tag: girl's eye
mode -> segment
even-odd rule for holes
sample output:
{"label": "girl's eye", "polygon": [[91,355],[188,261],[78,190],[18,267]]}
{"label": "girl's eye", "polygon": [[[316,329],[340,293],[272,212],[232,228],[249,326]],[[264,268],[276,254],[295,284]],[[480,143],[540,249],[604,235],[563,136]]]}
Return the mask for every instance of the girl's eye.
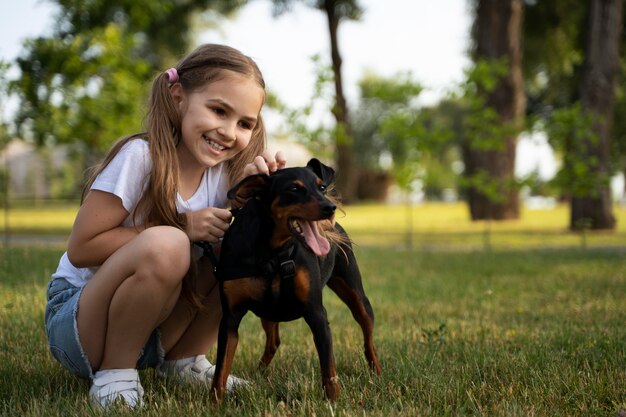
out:
{"label": "girl's eye", "polygon": [[224,109],[220,108],[212,108],[213,112],[219,115],[224,115],[225,113]]}
{"label": "girl's eye", "polygon": [[251,123],[244,121],[243,121],[239,123],[240,127],[242,127],[244,129],[249,130],[253,129],[253,127]]}

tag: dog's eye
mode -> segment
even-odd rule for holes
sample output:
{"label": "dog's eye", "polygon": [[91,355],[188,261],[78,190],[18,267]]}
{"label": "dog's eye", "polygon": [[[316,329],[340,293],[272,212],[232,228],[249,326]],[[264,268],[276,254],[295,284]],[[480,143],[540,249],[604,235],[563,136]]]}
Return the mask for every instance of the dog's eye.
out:
{"label": "dog's eye", "polygon": [[323,184],[320,184],[318,188],[322,193],[325,193],[327,189],[327,186]]}
{"label": "dog's eye", "polygon": [[290,192],[300,192],[303,188],[303,187],[297,184],[292,184],[290,188],[289,189]]}

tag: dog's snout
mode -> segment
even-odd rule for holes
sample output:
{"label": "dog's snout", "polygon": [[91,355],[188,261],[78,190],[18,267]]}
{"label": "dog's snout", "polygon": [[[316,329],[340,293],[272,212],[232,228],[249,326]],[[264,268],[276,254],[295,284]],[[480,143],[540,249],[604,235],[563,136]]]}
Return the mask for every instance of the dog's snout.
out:
{"label": "dog's snout", "polygon": [[321,210],[323,215],[328,216],[329,216],[333,215],[336,209],[336,207],[334,204],[327,202],[328,203],[322,205]]}

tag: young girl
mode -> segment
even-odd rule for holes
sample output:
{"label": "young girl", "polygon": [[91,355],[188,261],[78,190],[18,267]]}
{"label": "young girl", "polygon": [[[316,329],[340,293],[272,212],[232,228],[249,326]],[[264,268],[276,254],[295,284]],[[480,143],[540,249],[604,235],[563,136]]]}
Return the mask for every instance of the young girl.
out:
{"label": "young girl", "polygon": [[[48,286],[45,322],[51,353],[61,364],[80,377],[93,379],[89,397],[94,404],[105,406],[120,400],[132,407],[142,404],[143,390],[136,369],[154,366],[157,375],[184,383],[195,382],[210,383],[214,368],[204,356],[216,339],[221,310],[217,285],[207,261],[192,243],[196,241],[218,242],[229,226],[231,218],[225,194],[230,185],[247,175],[272,172],[285,166],[285,160],[279,152],[274,157],[265,150],[265,135],[260,113],[265,98],[264,81],[256,64],[238,51],[222,45],[202,45],[176,66],[157,76],[153,83],[147,119],[147,131],[124,138],[115,145],[85,186],[82,202],[69,239],[68,248]],[[229,382],[231,386],[243,381],[233,377]]]}

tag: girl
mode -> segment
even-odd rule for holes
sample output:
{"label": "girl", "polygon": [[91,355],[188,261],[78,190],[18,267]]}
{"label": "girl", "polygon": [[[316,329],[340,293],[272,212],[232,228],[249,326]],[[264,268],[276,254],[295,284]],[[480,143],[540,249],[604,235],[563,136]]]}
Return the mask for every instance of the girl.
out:
{"label": "girl", "polygon": [[[230,185],[247,175],[272,172],[285,166],[286,162],[279,151],[274,157],[264,150],[265,135],[260,112],[265,99],[264,80],[254,61],[228,46],[202,45],[176,66],[157,76],[153,83],[147,119],[147,131],[124,138],[115,145],[86,184],[82,201],[68,243],[68,248],[48,286],[45,322],[51,353],[61,364],[80,377],[93,379],[89,397],[95,405],[107,406],[118,399],[132,407],[142,404],[143,389],[139,380],[137,368],[155,367],[158,375],[185,383],[196,381],[210,383],[214,368],[204,356],[216,339],[221,312],[217,285],[207,261],[198,254],[191,242],[202,240],[217,243],[229,226],[231,215],[227,209],[226,192]],[[229,386],[243,381],[232,377]]]}

